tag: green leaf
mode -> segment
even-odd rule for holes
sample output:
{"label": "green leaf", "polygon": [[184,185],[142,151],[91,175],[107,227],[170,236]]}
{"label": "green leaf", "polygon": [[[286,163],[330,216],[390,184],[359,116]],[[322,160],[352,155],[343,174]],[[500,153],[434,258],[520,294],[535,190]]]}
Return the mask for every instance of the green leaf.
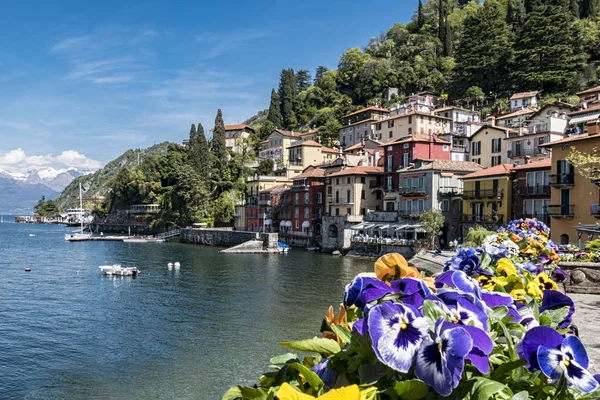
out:
{"label": "green leaf", "polygon": [[277,365],[282,365],[292,360],[298,360],[298,356],[295,354],[291,353],[287,353],[282,355],[276,356],[270,359],[270,364]]}
{"label": "green leaf", "polygon": [[221,400],[268,400],[269,396],[269,392],[266,392],[264,389],[260,388],[257,389],[253,388],[238,386],[234,386],[227,391],[224,395]]}
{"label": "green leaf", "polygon": [[424,398],[428,395],[429,390],[427,385],[421,380],[413,379],[414,380],[409,380],[397,382],[394,388],[396,392],[402,400],[418,400]]}
{"label": "green leaf", "polygon": [[498,306],[491,309],[493,310],[491,314],[490,315],[490,319],[498,320],[502,320],[508,313],[508,307],[504,306]]}
{"label": "green leaf", "polygon": [[321,353],[322,354],[334,354],[338,353],[341,349],[339,345],[336,341],[330,339],[314,337],[315,338],[291,342],[283,342],[279,343],[281,346],[295,350],[300,351]]}
{"label": "green leaf", "polygon": [[385,375],[386,371],[384,367],[381,364],[377,363],[375,364],[366,364],[360,365],[358,369],[359,379],[362,385],[372,385]]}
{"label": "green leaf", "polygon": [[526,391],[523,391],[519,392],[510,398],[510,400],[528,400],[529,398],[529,393]]}
{"label": "green leaf", "polygon": [[423,305],[423,315],[427,320],[429,324],[431,329],[433,329],[438,318],[441,317],[447,319],[447,314],[441,309],[431,300],[424,300]]}
{"label": "green leaf", "polygon": [[221,400],[236,400],[243,399],[242,391],[240,386],[234,386],[227,390],[227,391],[223,396]]}
{"label": "green leaf", "polygon": [[473,400],[488,400],[494,398],[498,398],[498,396],[503,396],[504,398],[508,398],[513,395],[513,394],[509,387],[499,382],[491,380],[487,378],[477,377],[475,383],[471,389],[467,397]]}
{"label": "green leaf", "polygon": [[600,389],[598,389],[594,391],[589,393],[583,393],[578,396],[574,397],[577,399],[575,400],[594,400],[600,398]]}
{"label": "green leaf", "polygon": [[323,389],[324,384],[319,376],[308,368],[303,365],[299,363],[291,363],[287,365],[302,374],[302,375],[313,389],[316,393]]}
{"label": "green leaf", "polygon": [[345,345],[346,344],[351,342],[351,331],[347,328],[343,326],[337,325],[336,325],[332,327],[332,328],[335,333]]}
{"label": "green leaf", "polygon": [[551,322],[551,326],[555,327],[559,324],[565,319],[568,314],[570,310],[569,306],[565,306],[560,308],[552,310],[547,310],[543,312],[540,316],[540,321],[544,317],[548,317]]}
{"label": "green leaf", "polygon": [[500,381],[504,375],[514,370],[527,364],[527,360],[521,359],[505,363],[504,363],[494,370],[492,374],[491,373],[491,378],[497,381]]}

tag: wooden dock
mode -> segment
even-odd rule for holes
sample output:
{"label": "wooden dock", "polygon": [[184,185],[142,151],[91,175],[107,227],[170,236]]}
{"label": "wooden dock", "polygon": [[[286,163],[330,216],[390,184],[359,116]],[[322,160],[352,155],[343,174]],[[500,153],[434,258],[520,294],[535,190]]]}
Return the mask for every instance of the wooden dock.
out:
{"label": "wooden dock", "polygon": [[68,238],[67,236],[66,240],[72,242],[77,242],[98,241],[123,241],[131,237],[127,236],[101,236],[83,237],[79,237],[75,236],[71,238]]}

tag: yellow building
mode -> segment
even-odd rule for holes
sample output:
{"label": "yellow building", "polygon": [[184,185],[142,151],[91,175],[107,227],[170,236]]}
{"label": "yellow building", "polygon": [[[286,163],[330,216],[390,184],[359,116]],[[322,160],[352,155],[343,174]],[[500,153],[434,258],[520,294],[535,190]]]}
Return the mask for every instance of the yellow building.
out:
{"label": "yellow building", "polygon": [[474,162],[488,168],[503,164],[508,162],[507,155],[507,146],[506,139],[513,130],[508,128],[490,125],[484,125],[471,136],[470,141],[470,161]]}
{"label": "yellow building", "polygon": [[490,168],[468,174],[459,178],[463,180],[463,192],[462,196],[463,202],[462,220],[463,228],[463,239],[470,226],[479,225],[495,230],[501,225],[511,220],[512,198],[512,164],[502,164]]}
{"label": "yellow building", "polygon": [[287,131],[279,129],[275,129],[267,138],[260,143],[259,160],[266,160],[271,159],[278,168],[283,169],[288,163],[288,149],[292,144],[294,142],[300,140],[300,133],[291,131]]}
{"label": "yellow building", "polygon": [[449,132],[452,119],[428,112],[414,111],[403,113],[396,115],[391,115],[375,123],[374,138],[382,142],[386,143],[394,141],[406,136],[415,134],[428,135],[437,135]]}
{"label": "yellow building", "polygon": [[366,215],[369,210],[374,211],[378,211],[382,209],[383,193],[381,189],[382,184],[383,168],[379,167],[364,166],[346,168],[340,171],[332,173],[328,175],[327,204],[326,204],[328,215],[333,216],[349,216]]}
{"label": "yellow building", "polygon": [[294,142],[288,149],[288,158],[289,162],[287,168],[291,177],[301,173],[310,166],[316,166],[326,163],[330,163],[338,157],[340,151],[326,147],[312,140]]}
{"label": "yellow building", "polygon": [[[583,152],[589,152],[596,148],[600,149],[600,119],[587,124],[588,133],[559,140],[541,146],[552,148],[552,162],[550,176],[551,196],[548,213],[552,219],[551,239],[557,243],[564,244],[568,243],[582,245],[593,235],[600,235],[596,223],[600,217],[600,194],[599,187],[590,179],[584,177],[565,160],[573,148]],[[585,229],[586,225],[596,229],[596,233]],[[587,232],[587,235],[577,235],[580,233]]]}

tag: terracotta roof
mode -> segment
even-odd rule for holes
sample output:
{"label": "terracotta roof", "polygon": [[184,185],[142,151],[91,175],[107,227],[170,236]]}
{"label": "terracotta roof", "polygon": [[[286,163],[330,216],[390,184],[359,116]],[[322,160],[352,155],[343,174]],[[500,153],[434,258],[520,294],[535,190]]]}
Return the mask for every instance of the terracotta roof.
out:
{"label": "terracotta roof", "polygon": [[515,166],[514,165],[513,170],[523,170],[541,168],[550,168],[552,163],[552,159],[551,158],[547,158],[540,161],[532,162],[527,164]]}
{"label": "terracotta roof", "polygon": [[355,167],[349,167],[343,170],[327,175],[330,177],[344,176],[351,175],[360,175],[379,174],[383,173],[383,168],[379,167],[367,166],[357,166]]}
{"label": "terracotta roof", "polygon": [[359,142],[347,148],[345,148],[345,151],[350,151],[358,149],[362,149],[364,146],[365,145],[361,142]]}
{"label": "terracotta roof", "polygon": [[293,137],[297,137],[301,134],[300,133],[292,131],[288,131],[280,129],[275,129],[274,132],[277,132],[284,136]]}
{"label": "terracotta roof", "polygon": [[569,113],[568,115],[570,116],[584,114],[589,112],[596,111],[600,110],[600,105],[595,105],[597,106],[590,107],[586,109],[583,109]]}
{"label": "terracotta roof", "polygon": [[575,94],[579,96],[582,95],[589,94],[591,93],[600,92],[600,86],[598,86],[596,87],[587,89],[583,91],[577,93]]}
{"label": "terracotta roof", "polygon": [[385,147],[389,145],[412,142],[430,142],[430,138],[433,138],[433,143],[446,144],[450,144],[450,142],[440,138],[434,135],[431,136],[422,134],[412,134],[414,135],[404,137],[391,142],[381,144],[380,147]]}
{"label": "terracotta roof", "polygon": [[326,170],[322,168],[310,166],[305,169],[301,174],[293,178],[294,180],[302,178],[321,177],[325,177],[326,175]]}
{"label": "terracotta roof", "polygon": [[286,184],[282,185],[279,185],[269,188],[262,190],[258,193],[269,193],[273,192],[282,191],[289,189],[288,185],[284,185]]}
{"label": "terracotta roof", "polygon": [[529,107],[524,108],[524,109],[517,111],[501,115],[494,117],[497,119],[504,119],[526,114],[532,114],[536,112],[537,111]]}
{"label": "terracotta roof", "polygon": [[531,116],[530,115],[529,119],[533,119],[535,116],[539,115],[545,110],[552,107],[563,108],[574,110],[578,108],[578,106],[564,102],[559,100],[552,103],[549,103],[544,106],[538,110]]}
{"label": "terracotta roof", "polygon": [[513,168],[514,168],[512,164],[502,164],[475,172],[459,177],[459,179],[464,179],[479,178],[491,176],[506,175],[510,174]]}
{"label": "terracotta roof", "polygon": [[437,109],[434,109],[433,112],[436,113],[452,110],[467,111],[465,112],[477,113],[477,112],[467,109],[459,107],[453,106],[449,106],[441,108]]}
{"label": "terracotta roof", "polygon": [[390,111],[384,108],[373,106],[369,106],[350,113],[346,115],[343,116],[344,118],[357,114],[367,111],[377,111],[387,113],[391,112]]}
{"label": "terracotta roof", "polygon": [[299,135],[300,137],[314,134],[318,132],[318,129],[314,129],[307,132],[304,132],[300,134]]}
{"label": "terracotta roof", "polygon": [[225,131],[239,130],[248,129],[254,131],[252,128],[244,124],[234,124],[230,125],[224,125]]}
{"label": "terracotta roof", "polygon": [[378,120],[378,122],[384,122],[393,119],[405,118],[411,116],[417,115],[430,117],[439,119],[448,120],[452,120],[451,118],[445,117],[435,114],[419,111],[413,111],[405,114],[401,114],[382,119],[383,120]]}
{"label": "terracotta roof", "polygon": [[475,131],[471,137],[472,138],[476,135],[481,131],[487,128],[493,129],[504,132],[504,133],[509,132],[518,132],[518,130],[513,129],[505,127],[493,125],[487,125],[487,124],[482,126],[476,131]]}
{"label": "terracotta roof", "polygon": [[305,140],[307,141],[302,141],[292,145],[287,148],[304,147],[323,147],[323,146],[315,141],[311,140]]}
{"label": "terracotta roof", "polygon": [[511,96],[510,100],[525,98],[527,98],[537,96],[537,94],[540,92],[536,91],[530,91],[528,92],[524,92],[516,93]]}
{"label": "terracotta roof", "polygon": [[330,148],[323,146],[322,145],[321,150],[324,153],[333,153],[338,154],[339,152],[340,151],[332,148]]}
{"label": "terracotta roof", "polygon": [[372,122],[381,121],[373,118],[368,118],[370,119],[367,119],[355,122],[350,124],[344,125],[339,129],[343,129],[343,128],[352,126],[357,125],[368,122]]}
{"label": "terracotta roof", "polygon": [[427,163],[417,168],[411,167],[403,168],[398,170],[397,172],[419,171],[432,170],[450,171],[471,172],[482,170],[484,167],[476,163],[469,161],[441,160],[431,160]]}
{"label": "terracotta roof", "polygon": [[551,147],[554,145],[574,142],[589,139],[600,139],[600,135],[594,135],[590,136],[586,133],[580,135],[572,136],[562,139],[546,143],[539,145],[541,147]]}

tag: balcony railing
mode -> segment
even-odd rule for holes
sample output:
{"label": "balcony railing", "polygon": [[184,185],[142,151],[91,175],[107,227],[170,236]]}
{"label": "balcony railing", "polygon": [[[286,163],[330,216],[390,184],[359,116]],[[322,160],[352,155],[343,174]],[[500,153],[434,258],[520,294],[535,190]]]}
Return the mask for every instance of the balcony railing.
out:
{"label": "balcony railing", "polygon": [[463,193],[463,189],[459,187],[453,186],[449,187],[440,187],[439,190],[439,194],[442,195],[451,195],[449,196],[455,195],[459,195]]}
{"label": "balcony railing", "polygon": [[416,218],[423,214],[426,211],[424,210],[420,210],[416,209],[418,210],[400,210],[398,211],[398,215],[405,218],[415,217]]}
{"label": "balcony railing", "polygon": [[463,191],[463,198],[467,199],[484,198],[503,198],[503,189],[486,189],[484,190],[467,190]]}
{"label": "balcony railing", "polygon": [[489,215],[485,214],[463,214],[462,221],[466,223],[492,223],[499,224],[503,223],[504,216],[501,214],[493,214]]}
{"label": "balcony railing", "polygon": [[295,184],[290,188],[294,191],[300,191],[309,190],[310,186],[309,184]]}
{"label": "balcony railing", "polygon": [[423,196],[427,194],[424,187],[422,186],[412,186],[410,187],[399,187],[398,190],[401,195],[410,196]]}
{"label": "balcony railing", "polygon": [[570,186],[574,185],[574,174],[570,173],[562,173],[560,174],[551,174],[550,177],[550,185],[553,186]]}
{"label": "balcony railing", "polygon": [[548,154],[548,149],[536,147],[534,148],[509,149],[508,152],[508,156],[509,158],[529,156],[542,155]]}
{"label": "balcony railing", "polygon": [[550,205],[546,207],[548,215],[554,218],[570,218],[574,217],[574,209],[575,205]]}
{"label": "balcony railing", "polygon": [[522,196],[549,196],[550,194],[550,186],[548,185],[536,185],[534,186],[522,186],[518,187],[518,194]]}

